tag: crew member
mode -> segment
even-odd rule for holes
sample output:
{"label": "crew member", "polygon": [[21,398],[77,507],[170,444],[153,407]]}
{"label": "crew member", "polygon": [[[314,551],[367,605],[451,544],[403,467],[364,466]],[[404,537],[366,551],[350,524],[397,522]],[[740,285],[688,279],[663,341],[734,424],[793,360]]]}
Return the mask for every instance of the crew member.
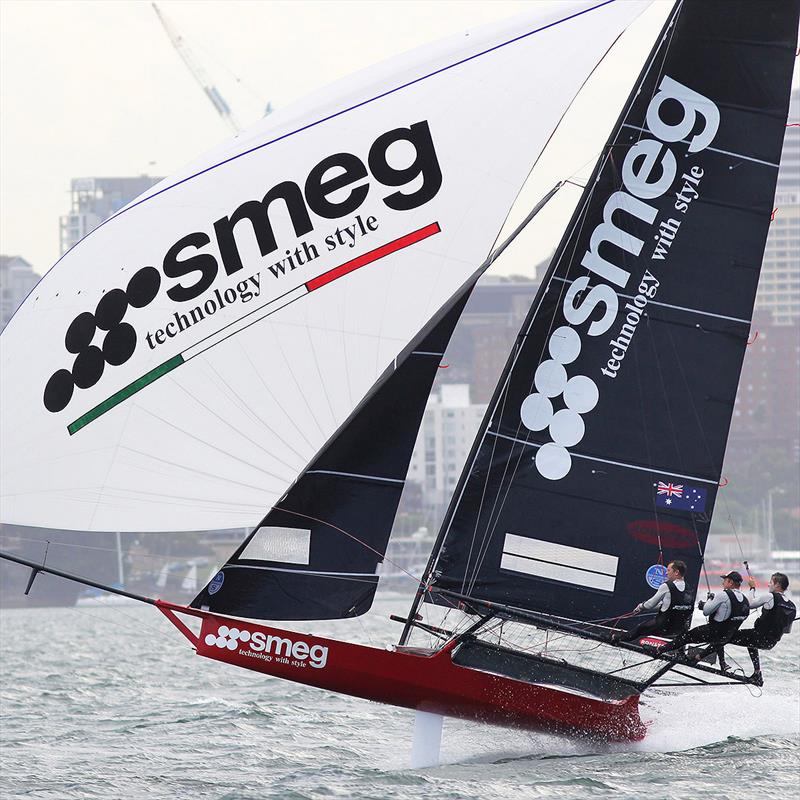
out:
{"label": "crew member", "polygon": [[678,636],[670,643],[661,648],[662,652],[676,650],[690,643],[708,643],[713,646],[706,648],[698,648],[689,658],[697,663],[715,650],[720,657],[720,667],[724,670],[728,669],[724,657],[724,646],[733,636],[749,614],[749,602],[740,590],[743,578],[739,572],[733,571],[721,577],[723,581],[723,591],[715,597],[698,603],[698,607],[709,620],[709,623],[700,626]]}
{"label": "crew member", "polygon": [[[747,647],[754,668],[753,679],[758,686],[763,684],[758,653],[760,649],[770,650],[778,643],[784,634],[789,633],[796,614],[796,606],[784,597],[789,584],[786,574],[776,572],[771,577],[767,592],[749,602],[752,609],[761,607],[762,611],[755,623],[754,628],[743,631],[737,631],[731,639],[730,644]],[[751,577],[749,583],[751,589],[755,589],[755,580]]]}
{"label": "crew member", "polygon": [[686,631],[690,625],[693,608],[693,595],[686,589],[685,578],[687,567],[683,561],[676,560],[669,563],[667,567],[667,580],[662,583],[652,597],[636,606],[634,613],[659,609],[655,616],[640,623],[630,631],[613,633],[611,642],[634,640],[646,635],[662,635],[670,638]]}

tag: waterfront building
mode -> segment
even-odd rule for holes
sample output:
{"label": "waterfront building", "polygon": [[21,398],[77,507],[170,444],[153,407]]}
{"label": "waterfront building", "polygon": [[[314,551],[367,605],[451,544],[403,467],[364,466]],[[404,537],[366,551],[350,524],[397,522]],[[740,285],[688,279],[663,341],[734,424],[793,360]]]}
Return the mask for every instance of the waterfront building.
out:
{"label": "waterfront building", "polygon": [[409,481],[421,484],[423,504],[429,508],[442,509],[452,493],[468,454],[486,408],[486,403],[471,403],[470,388],[468,384],[443,384],[430,396],[424,415],[423,423],[414,448],[408,475]]}
{"label": "waterfront building", "polygon": [[786,131],[779,172],[772,220],[765,250],[755,309],[770,312],[776,324],[787,325],[800,320],[800,126],[794,123],[800,123],[800,90],[795,89],[791,96],[789,120],[790,124]]}
{"label": "waterfront building", "polygon": [[772,447],[790,453],[796,461],[800,452],[800,318],[788,325],[778,320],[767,310],[762,310],[754,316],[750,343],[746,353],[734,408],[729,449],[730,456],[748,459],[758,447]]}
{"label": "waterfront building", "polygon": [[12,256],[0,255],[0,330],[4,329],[16,310],[38,281],[40,277],[33,269],[30,263],[20,256]]}
{"label": "waterfront building", "polygon": [[520,328],[538,287],[538,282],[526,279],[486,276],[479,282],[472,294],[447,349],[445,361],[447,368],[442,370],[439,378],[440,382],[469,385],[473,402],[488,403],[501,370],[505,364]]}
{"label": "waterfront building", "polygon": [[72,178],[70,190],[71,203],[69,212],[60,217],[60,251],[62,255],[106,219],[116,213],[126,205],[163,178],[142,175],[137,177],[103,177]]}

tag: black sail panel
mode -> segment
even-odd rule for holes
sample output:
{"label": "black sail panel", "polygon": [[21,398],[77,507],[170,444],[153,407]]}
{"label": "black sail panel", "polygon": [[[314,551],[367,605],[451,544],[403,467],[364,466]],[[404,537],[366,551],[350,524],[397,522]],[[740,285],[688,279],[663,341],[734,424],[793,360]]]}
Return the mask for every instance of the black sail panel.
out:
{"label": "black sail panel", "polygon": [[383,559],[429,393],[447,343],[475,282],[470,281],[396,362],[284,496],[192,603],[193,607],[250,618],[285,620],[343,618],[363,614],[370,608],[378,581],[375,568]]}
{"label": "black sail panel", "polygon": [[788,109],[791,75],[797,43],[798,2],[707,1],[682,3],[660,38],[572,219],[516,343],[448,511],[426,578],[427,601],[451,603],[449,592],[526,609],[589,621],[613,621],[651,593],[665,564],[673,558],[687,561],[689,587],[696,588],[715,501],[769,224]]}

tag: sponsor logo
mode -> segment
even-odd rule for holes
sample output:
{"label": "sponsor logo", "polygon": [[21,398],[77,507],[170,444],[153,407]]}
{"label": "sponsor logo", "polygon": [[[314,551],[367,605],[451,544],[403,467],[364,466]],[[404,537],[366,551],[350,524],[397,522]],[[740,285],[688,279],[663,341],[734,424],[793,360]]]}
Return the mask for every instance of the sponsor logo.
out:
{"label": "sponsor logo", "polygon": [[205,640],[206,645],[211,646],[215,646],[222,649],[236,650],[240,641],[244,643],[248,642],[251,637],[251,632],[237,628],[230,628],[227,626],[223,625],[219,627],[217,635],[210,633],[206,635]]}
{"label": "sponsor logo", "polygon": [[267,634],[262,631],[252,632],[246,629],[220,625],[216,634],[208,633],[203,640],[207,646],[234,651],[238,649],[240,644],[245,645],[239,652],[245,655],[261,658],[265,660],[302,666],[308,663],[312,668],[320,669],[326,667],[328,655],[328,647],[317,644],[313,646],[302,640],[294,640],[287,637]]}
{"label": "sponsor logo", "polygon": [[155,299],[161,285],[161,274],[152,265],[138,270],[129,281],[125,289],[116,288],[104,294],[92,312],[86,311],[77,315],[67,329],[64,342],[66,350],[75,356],[71,370],[59,369],[49,379],[44,390],[43,401],[46,409],[54,413],[61,411],[69,404],[75,388],[86,389],[95,385],[103,375],[106,366],[119,366],[127,362],[134,353],[137,343],[137,332],[126,318],[129,311],[145,307]]}
{"label": "sponsor logo", "polygon": [[654,647],[658,648],[667,643],[667,641],[669,640],[655,637],[644,637],[638,640],[638,644],[642,646],[647,646]]}
{"label": "sponsor logo", "polygon": [[[586,333],[593,338],[607,333],[620,314],[618,290],[627,288],[633,273],[614,262],[614,253],[624,266],[640,258],[645,241],[622,226],[635,220],[654,229],[659,210],[649,202],[663,197],[675,184],[678,171],[676,156],[667,144],[688,142],[688,156],[709,147],[719,127],[719,110],[712,101],[666,75],[646,111],[646,130],[653,138],[640,137],[628,151],[621,166],[622,188],[609,196],[603,209],[603,220],[590,233],[588,246],[579,263],[591,273],[574,279],[565,293],[561,311],[567,323],[552,332],[548,344],[550,358],[539,365],[534,376],[535,391],[523,401],[520,412],[522,423],[533,432],[548,429],[552,441],[540,446],[534,460],[538,473],[550,480],[560,480],[570,472],[572,459],[568,449],[581,441],[585,432],[583,417],[597,405],[600,395],[597,383],[586,375],[569,376],[565,367],[576,359],[581,351],[581,336],[575,328],[589,322]],[[611,356],[598,372],[607,378],[615,380],[649,301],[654,299],[661,282],[648,268],[634,267],[639,274],[638,293],[625,307],[625,322],[609,345]],[[676,217],[660,220],[655,249],[650,260],[663,263],[682,223],[680,218],[699,195],[698,186],[704,172],[700,166],[693,166],[677,180],[683,182],[673,206]],[[564,408],[555,411],[552,400],[562,396]],[[590,278],[600,281],[590,287]]]}
{"label": "sponsor logo", "polygon": [[221,589],[223,585],[225,576],[223,571],[219,571],[209,583],[208,588],[208,595],[214,595]]}
{"label": "sponsor logo", "polygon": [[685,549],[697,547],[697,536],[694,531],[683,526],[661,520],[647,519],[649,520],[634,520],[627,524],[627,531],[632,538],[653,545],[660,545],[664,548]]}
{"label": "sponsor logo", "polygon": [[656,589],[667,580],[667,571],[666,567],[660,564],[655,564],[648,568],[645,574],[645,579],[648,585],[653,588]]}
{"label": "sponsor logo", "polygon": [[[357,216],[348,224],[341,224],[318,245],[298,239],[313,232],[318,220],[340,220],[357,212],[369,194],[380,193],[380,200],[391,212],[413,210],[435,198],[442,184],[442,175],[427,120],[419,122],[382,133],[372,142],[365,159],[348,152],[339,152],[321,159],[300,182],[287,180],[270,187],[262,197],[247,200],[224,216],[177,239],[159,260],[161,267],[147,266],[135,273],[125,288],[106,291],[93,310],[79,313],[68,327],[65,337],[66,352],[75,356],[71,368],[58,369],[46,382],[43,397],[44,408],[56,414],[68,407],[76,389],[87,389],[98,384],[107,367],[124,365],[134,353],[140,339],[152,350],[227,306],[246,304],[261,293],[262,273],[257,271],[244,278],[240,273],[245,267],[240,247],[250,250],[254,244],[263,258],[285,249],[279,261],[265,267],[276,280],[320,256],[320,249],[354,248],[356,241],[378,229],[378,218]],[[208,291],[208,298],[183,313],[176,311],[163,327],[140,336],[126,316],[127,310],[147,307],[159,293],[163,282],[167,299],[177,304],[190,303]],[[282,241],[272,218],[288,220],[280,228],[290,233],[291,241]],[[213,286],[227,280],[236,275],[235,284]],[[402,167],[393,165],[402,159]]]}

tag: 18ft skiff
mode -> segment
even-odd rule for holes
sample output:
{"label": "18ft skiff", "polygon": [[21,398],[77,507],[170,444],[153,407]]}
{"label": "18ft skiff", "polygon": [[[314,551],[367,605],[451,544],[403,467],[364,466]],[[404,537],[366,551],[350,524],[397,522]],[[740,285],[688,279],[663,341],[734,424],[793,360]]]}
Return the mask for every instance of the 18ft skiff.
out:
{"label": "18ft skiff", "polygon": [[[247,525],[252,532],[189,607],[138,597],[159,607],[202,656],[329,690],[444,715],[629,741],[645,734],[637,709],[640,692],[678,672],[684,681],[747,682],[748,677],[655,654],[645,642],[611,647],[607,633],[635,622],[630,609],[661,581],[669,559],[687,561],[689,585],[698,587],[772,208],[797,40],[798,2],[677,2],[638,77],[568,226],[512,350],[458,483],[398,645],[382,650],[266,626],[255,621],[357,617],[370,608],[428,395],[448,341],[475,283],[500,253],[494,240],[526,176],[588,75],[644,4],[611,1],[536,9],[521,19],[414,53],[332,87],[323,99],[272,115],[253,130],[147,193],[87,237],[48,273],[3,333],[3,521],[84,530],[184,530]],[[2,554],[35,570],[62,571]]]}

